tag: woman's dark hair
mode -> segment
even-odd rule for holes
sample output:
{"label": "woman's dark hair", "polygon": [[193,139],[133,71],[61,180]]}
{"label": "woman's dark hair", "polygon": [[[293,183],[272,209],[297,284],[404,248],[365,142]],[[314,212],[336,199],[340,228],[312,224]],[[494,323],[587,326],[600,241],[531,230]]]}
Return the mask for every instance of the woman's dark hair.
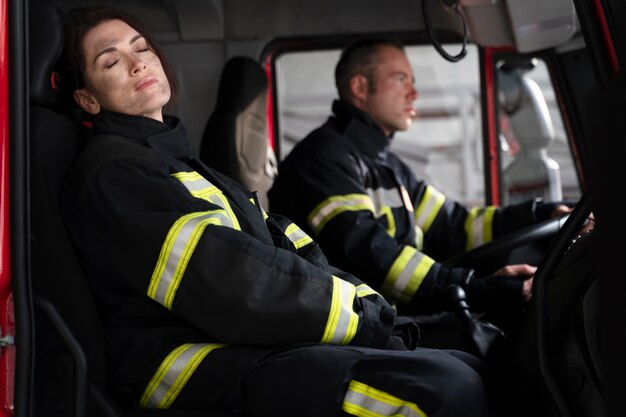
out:
{"label": "woman's dark hair", "polygon": [[368,79],[370,91],[375,93],[374,70],[378,64],[377,55],[378,49],[383,46],[390,46],[404,51],[402,43],[393,39],[378,39],[364,38],[353,42],[345,47],[337,64],[335,70],[335,81],[338,93],[340,98],[345,99],[350,98],[350,79],[356,75],[363,75]]}
{"label": "woman's dark hair", "polygon": [[151,50],[156,54],[160,61],[170,86],[171,94],[169,105],[175,102],[178,96],[178,83],[173,71],[156,42],[138,19],[120,10],[110,6],[99,6],[83,10],[74,16],[66,31],[65,58],[64,74],[63,78],[66,91],[70,94],[75,90],[85,87],[85,75],[86,61],[83,48],[83,41],[85,36],[89,31],[103,22],[113,20],[123,21],[143,36]]}

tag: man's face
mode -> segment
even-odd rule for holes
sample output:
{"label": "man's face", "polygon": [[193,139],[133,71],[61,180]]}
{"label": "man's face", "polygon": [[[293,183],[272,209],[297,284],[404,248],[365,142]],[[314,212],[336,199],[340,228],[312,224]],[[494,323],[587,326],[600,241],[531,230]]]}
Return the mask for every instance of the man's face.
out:
{"label": "man's face", "polygon": [[398,130],[408,130],[416,113],[414,102],[418,96],[414,83],[414,76],[410,63],[402,50],[391,46],[383,46],[378,48],[377,55],[378,64],[373,71],[373,80],[367,80],[368,83],[373,81],[374,85],[367,89],[362,96],[362,100],[357,100],[361,105],[356,105],[371,116],[387,136]]}
{"label": "man's face", "polygon": [[150,49],[144,37],[124,22],[117,20],[103,21],[87,33],[83,40],[85,60],[85,72],[86,88],[81,90],[87,107],[80,105],[87,111],[94,114],[99,112],[101,108],[125,114],[146,116],[162,121],[162,108],[170,99],[170,86],[160,61],[156,54]]}

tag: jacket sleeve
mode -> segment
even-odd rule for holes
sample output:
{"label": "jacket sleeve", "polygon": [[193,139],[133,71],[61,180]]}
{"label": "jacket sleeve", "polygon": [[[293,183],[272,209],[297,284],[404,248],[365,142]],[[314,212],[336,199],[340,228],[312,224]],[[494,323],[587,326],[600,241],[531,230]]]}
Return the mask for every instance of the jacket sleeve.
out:
{"label": "jacket sleeve", "polygon": [[426,251],[430,256],[442,261],[458,254],[490,242],[500,236],[532,224],[536,222],[535,209],[542,202],[538,199],[507,206],[485,206],[467,207],[450,199],[433,186],[417,180],[405,165],[402,165],[404,178],[414,207],[414,214],[417,231],[421,236],[421,244],[420,248]]}
{"label": "jacket sleeve", "polygon": [[300,342],[320,342],[343,345],[350,343],[383,348],[390,338],[395,312],[376,292],[359,291],[360,282],[354,278],[342,279],[340,272],[309,261],[303,256],[243,232],[241,226],[247,219],[237,219],[236,211],[223,192],[212,188],[212,200],[195,197],[158,162],[139,159],[119,159],[104,166],[88,179],[82,191],[73,197],[69,203],[79,225],[74,227],[92,268],[99,268],[117,285],[150,298],[222,343],[274,346]]}

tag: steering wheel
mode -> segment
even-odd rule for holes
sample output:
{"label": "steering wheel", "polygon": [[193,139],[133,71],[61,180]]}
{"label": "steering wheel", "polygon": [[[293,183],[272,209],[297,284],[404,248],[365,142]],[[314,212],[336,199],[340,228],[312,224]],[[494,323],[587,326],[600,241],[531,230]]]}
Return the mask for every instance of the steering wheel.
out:
{"label": "steering wheel", "polygon": [[[533,286],[534,310],[531,316],[530,327],[534,334],[538,375],[543,384],[546,393],[554,410],[562,417],[568,417],[573,416],[573,409],[587,410],[580,415],[605,415],[599,412],[597,405],[604,403],[592,382],[592,378],[588,378],[586,390],[578,395],[584,400],[579,403],[563,394],[568,391],[562,388],[563,382],[563,376],[558,373],[559,367],[554,364],[550,356],[550,349],[554,347],[554,342],[549,334],[550,320],[554,320],[554,302],[550,297],[555,292],[550,292],[550,286],[566,253],[573,246],[574,238],[591,212],[592,208],[592,197],[588,191],[580,200],[569,216],[560,233],[554,238],[535,275]],[[572,359],[571,368],[575,367],[589,373],[589,361]],[[585,316],[589,316],[589,310],[596,314],[590,306],[589,296],[590,290],[586,290],[585,301],[588,307]],[[572,273],[579,277],[584,272],[578,265]],[[571,275],[568,280],[568,287],[575,286]],[[561,356],[570,357],[572,354],[562,354]],[[579,239],[584,240],[585,235]],[[592,343],[590,338],[587,342]]]}
{"label": "steering wheel", "polygon": [[472,267],[478,270],[488,268],[488,272],[495,270],[506,264],[521,263],[527,263],[537,265],[541,260],[549,242],[561,229],[570,215],[570,214],[547,220],[506,234],[490,242],[450,258],[443,263],[452,266]]}
{"label": "steering wheel", "polygon": [[592,195],[586,192],[552,239],[534,276],[533,295],[522,331],[517,341],[516,352],[512,366],[520,396],[530,399],[524,406],[526,415],[548,415],[562,417],[607,416],[602,389],[605,382],[600,364],[601,352],[596,328],[600,320],[599,313],[600,299],[596,279],[595,260],[592,255],[594,244],[593,230],[576,237],[592,210]]}

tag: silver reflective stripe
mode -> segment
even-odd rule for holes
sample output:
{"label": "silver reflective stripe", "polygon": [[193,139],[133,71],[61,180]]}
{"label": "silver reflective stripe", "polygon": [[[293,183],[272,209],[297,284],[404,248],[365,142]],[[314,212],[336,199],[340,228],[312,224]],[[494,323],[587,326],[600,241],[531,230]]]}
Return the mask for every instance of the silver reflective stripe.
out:
{"label": "silver reflective stripe", "polygon": [[395,208],[404,207],[404,203],[402,199],[401,195],[397,188],[388,189],[382,188],[373,189],[369,188],[365,190],[370,197],[374,205],[376,214],[380,214],[383,207],[388,207]]}
{"label": "silver reflective stripe", "polygon": [[367,385],[358,381],[352,380],[344,397],[343,410],[351,415],[367,417],[394,417],[398,416],[411,417],[427,417],[426,413],[419,408],[415,403],[401,399],[390,394]]}
{"label": "silver reflective stripe", "polygon": [[337,215],[345,211],[354,211],[367,210],[375,213],[373,202],[368,195],[362,194],[351,194],[347,195],[330,197],[318,205],[311,213],[308,217],[309,224],[316,234],[319,234],[325,225]]}
{"label": "silver reflective stripe", "polygon": [[212,184],[198,173],[194,171],[190,172],[182,172],[170,174],[180,181],[194,197],[206,200],[220,207],[225,210],[230,220],[229,224],[224,224],[237,230],[241,230],[239,223],[227,199],[221,190]]}
{"label": "silver reflective stripe", "polygon": [[409,246],[405,246],[394,262],[387,275],[382,285],[382,291],[384,296],[389,298],[393,301],[409,302],[413,297],[434,263],[433,259]]}
{"label": "silver reflective stripe", "polygon": [[294,245],[298,249],[307,245],[313,242],[312,238],[303,231],[295,224],[291,223],[286,229],[284,233]]}
{"label": "silver reflective stripe", "polygon": [[188,263],[203,232],[207,225],[223,225],[223,221],[230,224],[230,220],[223,209],[205,212],[191,213],[178,219],[170,229],[162,246],[156,266],[153,272],[147,292],[148,296],[166,307],[171,309],[174,297],[187,267]]}
{"label": "silver reflective stripe", "polygon": [[358,297],[364,297],[375,294],[379,296],[379,293],[372,289],[372,288],[365,284],[361,284],[356,287],[356,292]]}
{"label": "silver reflective stripe", "polygon": [[222,344],[193,344],[189,343],[180,346],[171,352],[161,364],[146,388],[140,400],[141,407],[146,408],[157,408],[164,409],[169,408],[180,393],[201,362],[211,351],[226,346]]}
{"label": "silver reflective stripe", "polygon": [[328,344],[343,345],[347,344],[353,339],[356,334],[359,319],[358,314],[353,311],[353,304],[356,293],[356,289],[354,285],[335,276],[332,276],[333,282],[333,290],[329,314],[324,334],[321,341]]}
{"label": "silver reflective stripe", "polygon": [[185,172],[173,173],[172,175],[185,185],[186,188],[194,195],[199,195],[207,192],[209,188],[213,187],[212,184],[203,177],[198,173],[194,171],[190,172]]}
{"label": "silver reflective stripe", "polygon": [[377,216],[381,217],[385,216],[387,220],[387,232],[390,236],[394,237],[396,233],[396,224],[392,209],[395,208],[404,208],[405,206],[401,195],[397,188],[388,189],[382,188],[372,189],[368,188],[366,191],[370,197],[374,205],[374,209]]}
{"label": "silver reflective stripe", "polygon": [[496,209],[495,205],[482,208],[472,208],[465,222],[465,227],[467,236],[466,251],[489,242],[492,240],[492,229],[493,219]]}
{"label": "silver reflective stripe", "polygon": [[433,187],[429,185],[427,186],[415,212],[416,224],[421,228],[424,233],[427,233],[437,215],[441,209],[445,201],[445,196]]}

